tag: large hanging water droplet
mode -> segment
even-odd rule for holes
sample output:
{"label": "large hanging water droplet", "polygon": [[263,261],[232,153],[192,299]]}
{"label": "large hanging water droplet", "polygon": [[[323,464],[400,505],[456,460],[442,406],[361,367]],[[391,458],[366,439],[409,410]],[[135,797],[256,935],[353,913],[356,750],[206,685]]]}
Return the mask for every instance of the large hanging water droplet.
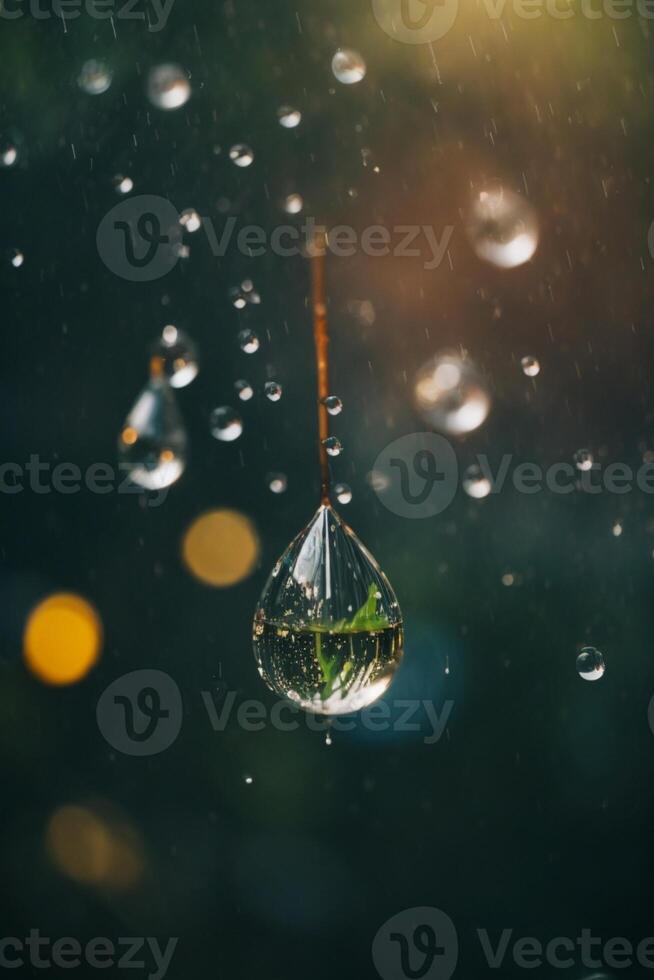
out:
{"label": "large hanging water droplet", "polygon": [[481,191],[474,200],[471,207],[467,230],[472,246],[478,257],[500,268],[507,269],[519,266],[530,260],[537,249],[539,237],[538,223],[535,211],[522,196],[500,187],[495,189]]}
{"label": "large hanging water droplet", "polygon": [[157,370],[162,371],[168,378],[172,387],[180,389],[188,385],[194,380],[198,373],[199,367],[196,347],[190,339],[173,325],[164,326],[161,337],[153,347],[152,354],[157,366]]}
{"label": "large hanging water droplet", "polygon": [[232,442],[238,439],[241,435],[243,431],[243,424],[242,420],[236,411],[229,406],[222,406],[213,410],[210,420],[210,426],[212,435],[218,440],[224,442]]}
{"label": "large hanging water droplet", "polygon": [[347,714],[364,708],[381,696],[390,685],[403,653],[403,633],[401,612],[392,588],[374,559],[330,505],[323,504],[305,529],[292,543],[274,568],[260,599],[253,623],[253,642],[256,661],[261,676],[271,690],[291,700],[307,711],[327,715]]}
{"label": "large hanging water droplet", "polygon": [[93,95],[99,95],[105,93],[110,87],[112,82],[113,74],[111,70],[104,61],[92,59],[85,62],[80,72],[78,79],[78,84],[81,89],[88,94]]}
{"label": "large hanging water droplet", "polygon": [[589,681],[596,681],[603,677],[606,668],[604,658],[600,651],[593,647],[585,647],[581,651],[577,658],[576,664],[577,672],[582,679]]}
{"label": "large hanging water droplet", "polygon": [[184,105],[191,96],[191,88],[187,73],[179,66],[175,64],[163,64],[153,68],[149,73],[147,85],[148,98],[155,107],[166,110],[176,109]]}
{"label": "large hanging water droplet", "polygon": [[417,374],[414,387],[414,395],[416,406],[427,423],[437,430],[448,435],[463,435],[473,431],[483,424],[489,414],[491,402],[486,386],[472,363],[456,354],[445,353],[437,356],[422,367]]}
{"label": "large hanging water droplet", "polygon": [[365,77],[367,68],[365,61],[359,52],[352,49],[339,49],[335,54],[332,60],[332,71],[337,80],[343,84],[350,85],[358,83]]}
{"label": "large hanging water droplet", "polygon": [[177,406],[174,393],[165,377],[155,375],[145,387],[127,418],[119,438],[119,454],[133,482],[147,490],[161,490],[174,484],[184,472],[187,452],[187,437]]}

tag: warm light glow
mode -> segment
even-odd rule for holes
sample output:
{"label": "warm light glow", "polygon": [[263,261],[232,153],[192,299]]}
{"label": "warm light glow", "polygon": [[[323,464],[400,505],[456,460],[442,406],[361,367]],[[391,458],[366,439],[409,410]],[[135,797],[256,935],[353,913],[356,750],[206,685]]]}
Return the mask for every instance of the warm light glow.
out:
{"label": "warm light glow", "polygon": [[102,638],[102,627],[98,615],[90,604],[76,595],[62,593],[50,597],[39,604],[29,616],[24,632],[24,656],[28,667],[35,676],[46,683],[57,686],[72,684],[84,678],[98,659]]}
{"label": "warm light glow", "polygon": [[137,442],[138,438],[138,434],[135,429],[131,427],[128,427],[123,430],[122,435],[122,441],[127,445],[133,445]]}
{"label": "warm light glow", "polygon": [[190,571],[203,583],[216,587],[227,587],[241,582],[253,572],[259,558],[259,542],[256,530],[249,519],[234,510],[217,510],[205,514],[196,519],[186,532],[183,542],[183,559]]}
{"label": "warm light glow", "polygon": [[105,887],[116,890],[125,890],[134,884],[141,876],[143,869],[142,847],[137,832],[123,819],[113,814],[104,813],[99,809],[74,805],[68,805],[58,808],[51,817],[46,830],[45,841],[46,850],[53,864],[63,873],[78,883]]}

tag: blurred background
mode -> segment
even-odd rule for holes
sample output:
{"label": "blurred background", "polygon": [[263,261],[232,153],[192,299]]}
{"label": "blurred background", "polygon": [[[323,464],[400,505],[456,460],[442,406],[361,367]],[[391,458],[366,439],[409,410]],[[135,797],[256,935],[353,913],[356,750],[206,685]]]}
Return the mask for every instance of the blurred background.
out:
{"label": "blurred background", "polygon": [[[509,6],[495,19],[482,3],[462,0],[452,30],[431,44],[406,45],[385,34],[366,0],[177,2],[160,31],[122,17],[62,19],[45,3],[1,24],[0,237],[5,350],[0,387],[3,462],[118,466],[117,437],[147,378],[151,345],[171,323],[198,344],[199,377],[175,395],[188,437],[187,469],[157,507],[147,493],[39,492],[1,493],[0,580],[3,936],[94,937],[180,937],[167,976],[375,977],[370,944],[386,919],[416,905],[442,908],[459,930],[461,976],[489,975],[474,929],[514,929],[516,935],[577,937],[583,927],[638,942],[653,931],[647,897],[654,741],[649,724],[654,514],[647,494],[520,495],[510,486],[479,500],[460,490],[445,513],[423,520],[398,516],[380,503],[371,473],[386,444],[426,426],[413,404],[415,372],[443,349],[466,351],[493,403],[484,425],[453,442],[462,473],[482,454],[548,465],[587,449],[595,460],[640,466],[654,449],[651,371],[654,293],[648,231],[654,217],[651,28],[642,16],[521,19]],[[95,239],[102,220],[119,202],[147,193],[210,219],[219,236],[229,217],[267,229],[312,218],[332,225],[453,228],[444,262],[425,270],[425,255],[327,257],[333,389],[345,406],[332,425],[345,450],[332,461],[333,480],[351,486],[352,501],[338,509],[378,559],[397,592],[406,624],[406,659],[386,700],[417,697],[451,709],[441,739],[427,745],[429,731],[334,732],[331,746],[315,731],[244,730],[233,716],[223,732],[213,730],[202,692],[276,704],[258,677],[251,646],[252,614],[271,567],[318,503],[314,368],[306,258],[212,252],[205,228],[182,231],[175,266],[157,280],[130,281],[110,270]],[[130,756],[111,745],[98,728],[95,707],[109,683],[143,668],[164,671],[180,689],[184,721],[173,745],[149,757]],[[500,183],[536,213],[539,243],[529,262],[507,270],[480,258],[468,230],[471,200]],[[151,71],[164,63],[183,67],[182,103],[169,109],[153,102]],[[223,518],[198,574],[186,536],[198,518],[218,511]],[[338,47],[359,51],[367,70],[357,84],[342,84],[331,69]],[[229,405],[242,419],[243,433],[231,443],[212,437],[210,415]],[[589,685],[575,671],[576,656],[585,644],[603,652],[607,674]],[[103,62],[111,85],[96,93],[85,64]],[[235,302],[234,290],[250,280],[261,302]],[[237,338],[243,329],[255,332],[260,349],[248,355]],[[284,105],[302,113],[298,126],[279,125]],[[250,165],[235,165],[231,148],[251,147]],[[61,593],[77,597],[62,608],[39,605]],[[255,394],[242,402],[233,385],[244,378]],[[276,403],[263,394],[271,379],[284,389]],[[524,357],[538,359],[538,375],[524,373]],[[523,974],[507,956],[503,975]],[[579,963],[567,975],[589,976]]]}

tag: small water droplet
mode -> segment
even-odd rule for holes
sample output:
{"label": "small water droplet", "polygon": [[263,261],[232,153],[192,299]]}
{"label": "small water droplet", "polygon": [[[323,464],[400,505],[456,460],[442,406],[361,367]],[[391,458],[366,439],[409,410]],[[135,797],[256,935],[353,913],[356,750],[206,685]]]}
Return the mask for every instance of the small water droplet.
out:
{"label": "small water droplet", "polygon": [[288,482],[286,475],[282,473],[272,473],[267,476],[268,487],[272,493],[278,495],[283,493],[287,490]]}
{"label": "small water droplet", "polygon": [[9,252],[11,265],[15,268],[19,268],[23,265],[25,260],[24,253],[18,249],[13,249]]}
{"label": "small water droplet", "polygon": [[278,110],[278,117],[280,124],[283,128],[290,129],[296,128],[300,123],[302,119],[302,114],[300,110],[287,105],[283,105]]}
{"label": "small water droplet", "polygon": [[585,472],[592,470],[594,459],[592,452],[587,449],[580,449],[575,453],[574,458],[575,465],[580,471]]}
{"label": "small water droplet", "polygon": [[17,163],[19,156],[19,151],[17,143],[10,135],[6,134],[0,133],[0,167],[4,169],[8,169],[12,167]]}
{"label": "small water droplet", "polygon": [[353,494],[351,489],[347,483],[337,483],[334,488],[334,494],[338,502],[343,505],[349,504],[353,498]]}
{"label": "small water droplet", "polygon": [[343,409],[343,404],[340,398],[331,394],[324,399],[323,403],[326,407],[329,414],[335,416],[340,415]]}
{"label": "small water droplet", "polygon": [[179,65],[168,63],[154,67],[149,73],[147,83],[147,94],[150,101],[155,107],[166,110],[171,110],[181,107],[189,100],[191,93],[191,88],[187,74]]}
{"label": "small water droplet", "polygon": [[242,379],[235,382],[235,389],[241,401],[246,402],[252,399],[254,395],[254,390],[252,386],[248,381]]}
{"label": "small water droplet", "polygon": [[342,444],[338,438],[334,436],[330,436],[325,438],[322,443],[325,448],[328,455],[334,457],[340,456],[343,450]]}
{"label": "small water droplet", "polygon": [[463,435],[473,431],[481,426],[490,412],[491,402],[487,388],[473,364],[467,359],[456,354],[444,353],[434,358],[422,367],[416,375],[414,390],[415,403],[423,418],[437,430],[448,435]]}
{"label": "small water droplet", "polygon": [[238,342],[242,351],[248,354],[252,354],[258,351],[260,346],[260,342],[258,337],[255,332],[249,329],[243,329],[238,335]]}
{"label": "small water droplet", "polygon": [[255,288],[252,280],[244,280],[240,285],[230,289],[229,294],[232,304],[237,309],[243,309],[248,305],[259,305],[261,302],[261,296]]}
{"label": "small water droplet", "polygon": [[576,662],[576,668],[579,675],[582,679],[589,681],[595,681],[602,678],[606,670],[604,658],[600,651],[593,647],[584,647],[578,656]]}
{"label": "small water droplet", "polygon": [[163,371],[173,388],[179,389],[187,386],[196,378],[199,368],[197,350],[193,342],[182,332],[178,330],[176,326],[169,324],[164,327],[160,338],[153,346],[152,351],[153,363],[159,371]]}
{"label": "small water droplet", "polygon": [[360,53],[352,49],[339,49],[332,58],[332,71],[337,80],[343,84],[349,85],[358,83],[366,76],[366,64]]}
{"label": "small water droplet", "polygon": [[535,357],[529,356],[524,356],[521,361],[522,370],[527,377],[535,377],[539,375],[541,369],[539,361]]}
{"label": "small water droplet", "polygon": [[620,519],[613,524],[612,529],[612,534],[614,537],[618,537],[622,536],[624,529],[624,525]]}
{"label": "small water droplet", "polygon": [[119,174],[114,177],[113,183],[117,193],[124,195],[130,193],[134,188],[134,184],[132,178]]}
{"label": "small water droplet", "polygon": [[329,747],[333,744],[333,739],[331,734],[332,733],[328,731],[325,736],[325,745]]}
{"label": "small water droplet", "polygon": [[304,204],[303,197],[298,193],[292,193],[285,198],[283,206],[286,213],[294,215],[299,213],[303,210]]}
{"label": "small water droplet", "polygon": [[503,269],[515,268],[529,261],[533,256],[538,246],[539,234],[536,213],[530,204],[521,196],[500,186],[496,188],[481,191],[473,201],[468,222],[468,235],[474,250],[479,258]]}
{"label": "small water droplet", "polygon": [[246,144],[236,144],[231,148],[229,153],[230,159],[238,168],[247,168],[254,162],[254,151]]}
{"label": "small water droplet", "polygon": [[250,775],[245,775],[244,777],[244,781],[246,785],[252,785],[254,782],[254,778]]}
{"label": "small water droplet", "polygon": [[105,93],[110,87],[112,82],[113,74],[111,70],[105,62],[101,60],[92,59],[85,62],[83,65],[78,78],[78,85],[83,91],[90,95],[99,95]]}
{"label": "small water droplet", "polygon": [[212,411],[210,419],[210,424],[211,434],[218,440],[224,442],[232,442],[238,439],[241,435],[243,431],[243,424],[242,420],[236,411],[229,406],[220,406]]}
{"label": "small water droplet", "polygon": [[282,398],[283,390],[282,386],[278,382],[270,381],[265,384],[264,389],[266,397],[270,402],[278,402]]}
{"label": "small water droplet", "polygon": [[180,214],[179,222],[188,233],[194,233],[198,231],[202,224],[201,218],[197,211],[193,208],[187,208]]}
{"label": "small water droplet", "polygon": [[476,464],[472,464],[466,471],[464,475],[463,484],[464,491],[473,499],[484,499],[492,492],[492,486],[490,480],[483,472],[481,468]]}

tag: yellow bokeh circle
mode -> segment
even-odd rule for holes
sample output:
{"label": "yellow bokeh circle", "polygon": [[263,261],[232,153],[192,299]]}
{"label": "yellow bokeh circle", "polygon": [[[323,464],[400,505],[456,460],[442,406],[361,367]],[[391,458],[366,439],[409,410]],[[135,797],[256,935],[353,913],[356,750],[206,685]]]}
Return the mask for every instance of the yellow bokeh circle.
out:
{"label": "yellow bokeh circle", "polygon": [[131,887],[141,876],[144,864],[140,838],[134,828],[122,818],[93,808],[76,805],[67,805],[57,809],[50,818],[46,831],[45,840],[46,850],[53,864],[64,874],[81,884],[103,886],[119,890]]}
{"label": "yellow bokeh circle", "polygon": [[98,658],[102,641],[102,627],[98,614],[86,600],[73,594],[61,593],[49,597],[40,603],[30,614],[24,632],[24,658],[31,672],[45,683],[57,686],[65,686],[81,680],[95,664]]}
{"label": "yellow bokeh circle", "polygon": [[260,550],[258,537],[255,527],[247,517],[234,510],[222,509],[206,513],[197,518],[186,531],[183,541],[182,550],[184,562],[193,575],[205,584],[217,587],[229,587],[241,582],[251,574],[257,565]]}

